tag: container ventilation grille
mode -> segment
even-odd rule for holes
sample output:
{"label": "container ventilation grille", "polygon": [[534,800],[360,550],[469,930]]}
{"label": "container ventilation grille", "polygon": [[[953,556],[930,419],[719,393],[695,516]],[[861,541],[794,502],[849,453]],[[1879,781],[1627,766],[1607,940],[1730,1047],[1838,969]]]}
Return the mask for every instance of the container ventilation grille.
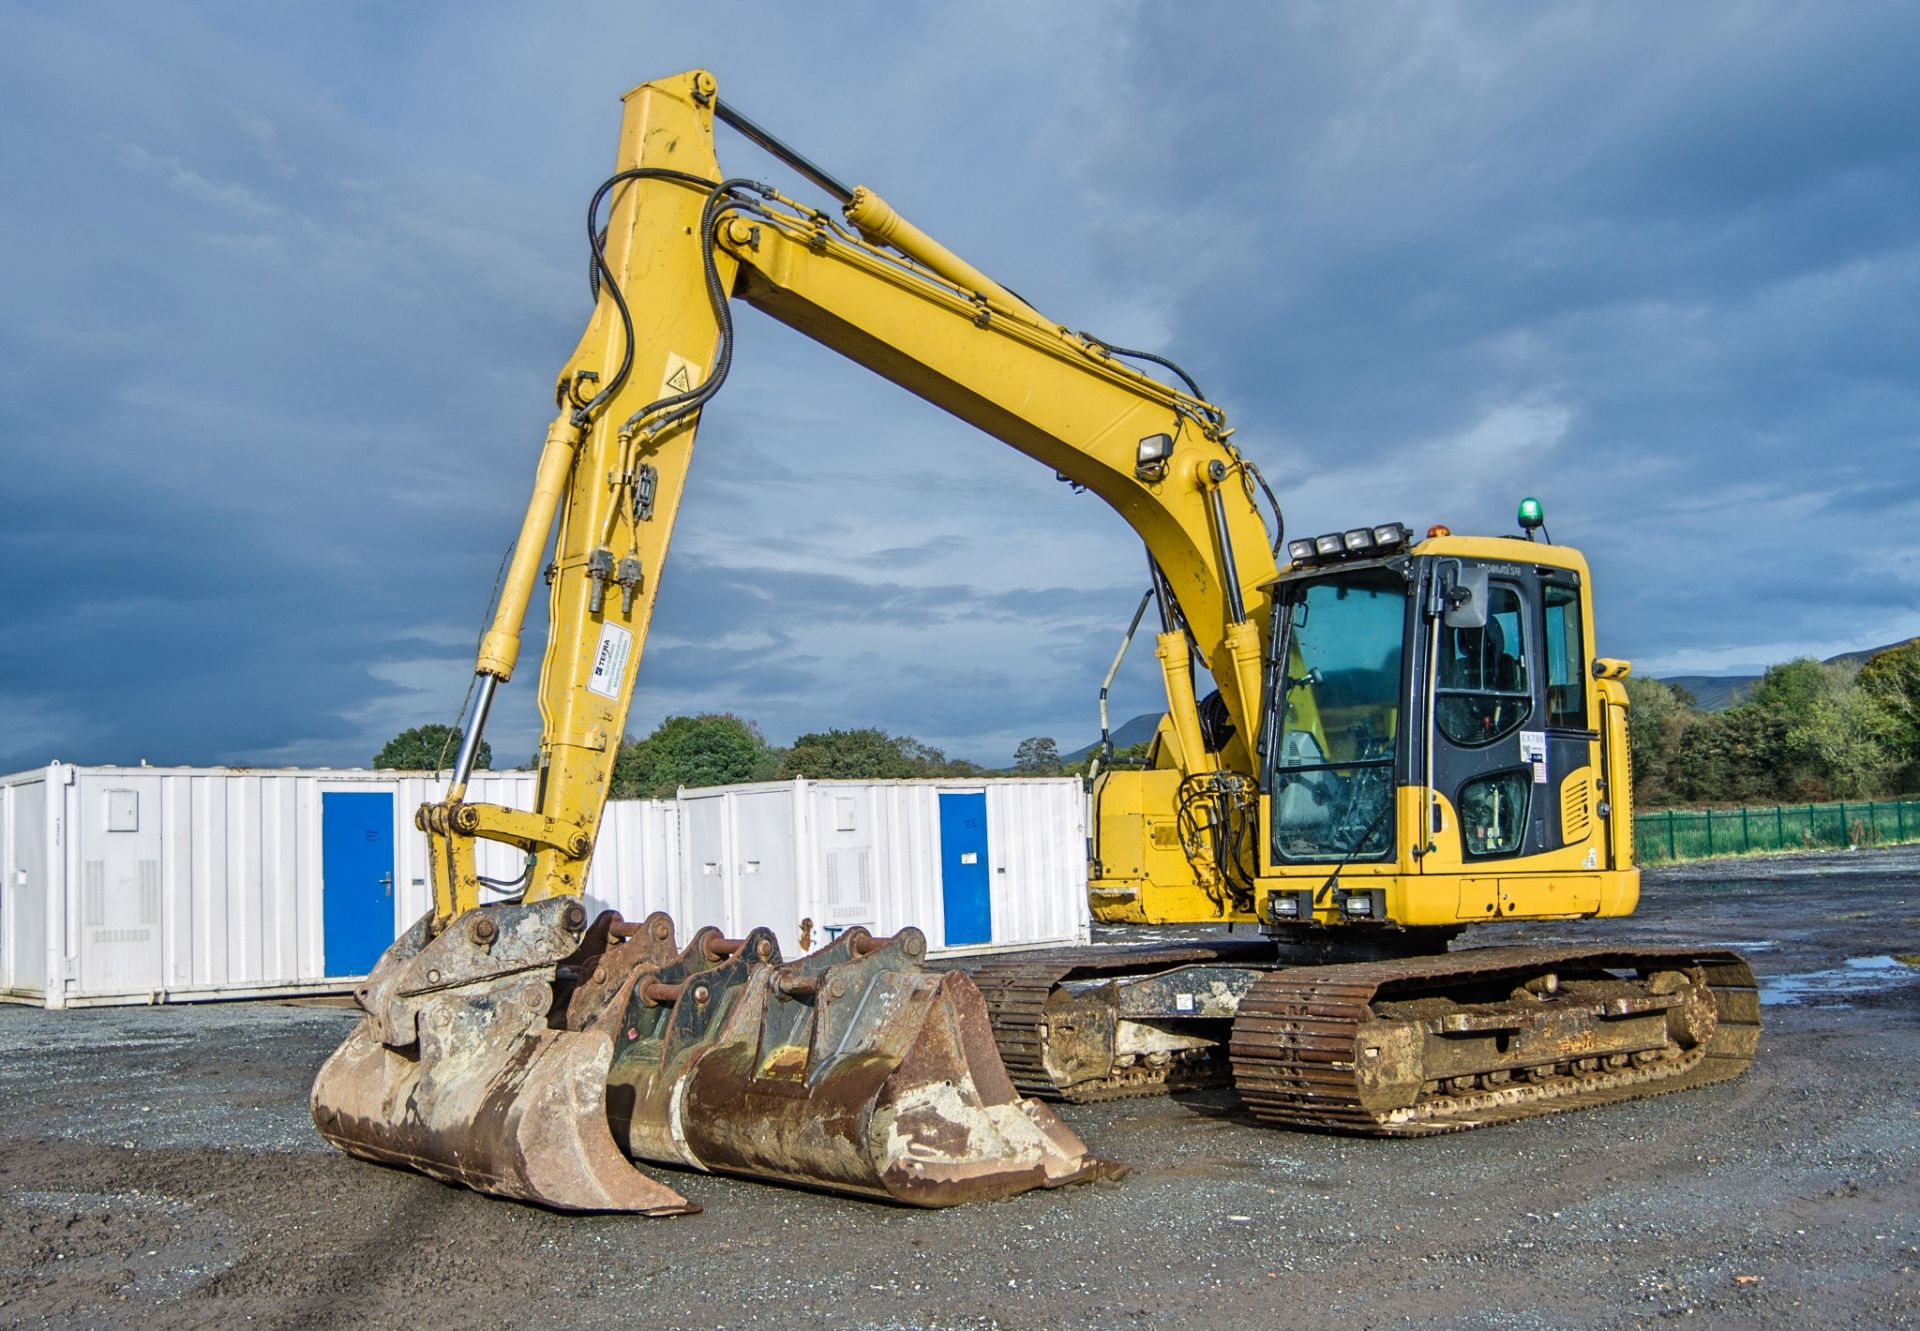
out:
{"label": "container ventilation grille", "polygon": [[98,927],[107,923],[105,865],[103,860],[89,860],[84,863],[83,906],[84,922],[87,927]]}
{"label": "container ventilation grille", "polygon": [[140,924],[150,926],[158,923],[160,914],[160,865],[158,860],[148,859],[139,862],[140,892]]}
{"label": "container ventilation grille", "polygon": [[871,921],[872,893],[869,848],[859,847],[828,851],[825,856],[825,879],[828,920],[833,923],[867,923]]}

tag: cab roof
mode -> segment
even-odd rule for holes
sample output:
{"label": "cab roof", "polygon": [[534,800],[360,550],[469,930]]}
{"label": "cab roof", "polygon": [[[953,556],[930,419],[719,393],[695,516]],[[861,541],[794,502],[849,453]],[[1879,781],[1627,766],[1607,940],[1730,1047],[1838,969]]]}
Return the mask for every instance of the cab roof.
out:
{"label": "cab roof", "polygon": [[1261,585],[1263,591],[1300,577],[1356,569],[1388,567],[1409,559],[1442,557],[1466,559],[1492,563],[1502,562],[1575,571],[1585,581],[1589,569],[1583,554],[1573,547],[1515,537],[1449,534],[1433,536],[1389,553],[1284,564],[1273,581]]}

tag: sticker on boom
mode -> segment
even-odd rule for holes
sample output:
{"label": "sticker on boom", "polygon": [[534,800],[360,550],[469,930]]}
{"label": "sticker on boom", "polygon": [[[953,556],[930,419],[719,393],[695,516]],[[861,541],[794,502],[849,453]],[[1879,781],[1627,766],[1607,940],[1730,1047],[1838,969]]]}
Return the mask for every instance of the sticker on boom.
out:
{"label": "sticker on boom", "polygon": [[680,354],[669,352],[662,379],[660,396],[664,397],[689,393],[701,380],[700,367]]}
{"label": "sticker on boom", "polygon": [[632,645],[632,633],[626,629],[611,623],[603,623],[592,671],[585,685],[589,691],[610,699],[618,697]]}

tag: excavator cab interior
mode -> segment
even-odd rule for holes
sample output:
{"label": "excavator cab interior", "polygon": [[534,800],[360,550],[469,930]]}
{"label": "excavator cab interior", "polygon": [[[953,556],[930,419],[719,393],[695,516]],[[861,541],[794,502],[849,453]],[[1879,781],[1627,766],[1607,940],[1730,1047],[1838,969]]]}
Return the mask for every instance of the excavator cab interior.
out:
{"label": "excavator cab interior", "polygon": [[1395,745],[1403,707],[1404,643],[1409,594],[1404,569],[1390,565],[1348,570],[1284,586],[1275,609],[1276,633],[1293,665],[1284,682],[1270,787],[1274,793],[1272,854],[1280,862],[1308,863],[1345,859],[1379,859],[1390,853],[1394,835],[1389,814],[1395,787]]}
{"label": "excavator cab interior", "polygon": [[1489,743],[1517,729],[1530,713],[1528,638],[1519,594],[1511,586],[1490,587],[1490,611],[1484,623],[1471,627],[1443,627],[1437,669],[1436,723],[1448,740],[1466,746]]}

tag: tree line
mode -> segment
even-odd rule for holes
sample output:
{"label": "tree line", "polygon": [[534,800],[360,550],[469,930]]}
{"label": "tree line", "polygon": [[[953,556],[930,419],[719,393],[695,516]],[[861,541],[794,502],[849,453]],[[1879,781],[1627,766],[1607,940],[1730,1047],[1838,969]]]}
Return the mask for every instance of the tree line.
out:
{"label": "tree line", "polygon": [[1714,713],[1699,711],[1687,691],[1658,680],[1629,677],[1632,772],[1636,806],[1648,808],[1706,804],[1746,804],[1877,798],[1920,791],[1920,638],[1856,664],[1798,659],[1771,667],[1735,705]]}
{"label": "tree line", "polygon": [[[1636,804],[1643,809],[1705,804],[1745,804],[1876,798],[1920,791],[1920,638],[1856,664],[1799,659],[1771,667],[1737,704],[1717,712],[1701,712],[1687,691],[1656,679],[1629,677],[1631,763]],[[873,728],[833,729],[802,734],[787,746],[772,745],[754,722],[731,713],[668,716],[646,737],[623,737],[613,768],[611,798],[670,797],[677,789],[794,778],[874,780],[943,777],[1084,775],[1082,765],[1065,766],[1051,736],[1023,739],[1010,769],[989,769],[913,738]],[[432,771],[449,766],[461,740],[457,728],[430,724],[402,732],[375,756],[373,767]],[[1114,755],[1121,762],[1144,761],[1146,744]],[[490,767],[490,750],[481,744],[478,767]]]}
{"label": "tree line", "polygon": [[645,738],[625,737],[614,762],[611,798],[670,797],[677,789],[796,778],[869,780],[1004,775],[1044,776],[1062,773],[1054,740],[1037,736],[1020,743],[1013,769],[991,770],[964,758],[950,758],[940,749],[908,735],[891,735],[878,728],[831,729],[801,734],[788,746],[771,745],[754,722],[731,713],[710,713],[692,716],[669,716]]}
{"label": "tree line", "polygon": [[[648,736],[624,736],[614,761],[609,798],[669,798],[678,789],[797,778],[868,780],[999,775],[1046,776],[1078,773],[1063,765],[1052,737],[1030,737],[1019,744],[1012,769],[989,769],[906,735],[891,735],[878,728],[831,729],[799,735],[788,747],[771,744],[754,722],[731,713],[668,716]],[[374,768],[437,770],[449,765],[460,744],[460,730],[443,725],[415,726],[392,739],[373,759]],[[491,752],[483,741],[476,767],[490,768]]]}

